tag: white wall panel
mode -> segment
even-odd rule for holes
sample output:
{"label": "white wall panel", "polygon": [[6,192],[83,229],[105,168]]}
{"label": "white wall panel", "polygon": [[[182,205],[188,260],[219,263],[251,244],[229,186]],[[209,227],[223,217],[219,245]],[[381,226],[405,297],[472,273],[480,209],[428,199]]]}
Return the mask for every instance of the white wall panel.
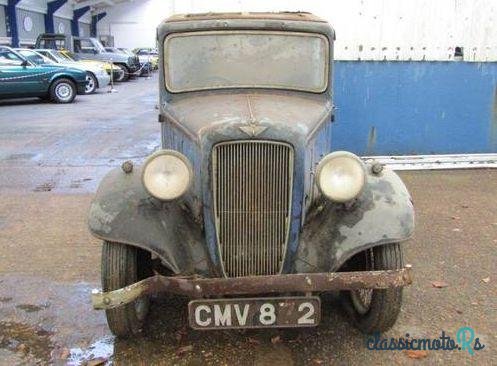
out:
{"label": "white wall panel", "polygon": [[47,1],[45,0],[22,0],[17,4],[17,8],[46,14],[47,10]]}
{"label": "white wall panel", "polygon": [[55,33],[65,34],[69,36],[71,35],[71,20],[66,18],[63,18],[58,16],[54,16],[54,29]]}
{"label": "white wall panel", "polygon": [[55,12],[54,15],[58,17],[68,19],[72,19],[73,15],[73,5],[69,1],[66,3]]}
{"label": "white wall panel", "polygon": [[87,24],[91,24],[91,12],[89,11],[84,14],[84,15],[79,18],[79,22],[85,23]]}
{"label": "white wall panel", "polygon": [[19,38],[21,45],[32,45],[36,40],[37,36],[45,31],[44,15],[42,13],[21,9],[17,9],[17,15],[16,13],[18,32]]}

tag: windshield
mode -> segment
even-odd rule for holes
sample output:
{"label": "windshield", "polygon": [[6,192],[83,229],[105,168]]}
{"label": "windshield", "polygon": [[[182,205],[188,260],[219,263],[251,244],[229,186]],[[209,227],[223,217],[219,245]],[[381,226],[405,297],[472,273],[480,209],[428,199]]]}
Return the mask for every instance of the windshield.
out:
{"label": "windshield", "polygon": [[58,51],[55,51],[50,54],[57,60],[57,61],[62,63],[65,62],[69,61],[69,59],[63,55],[63,54]]}
{"label": "windshield", "polygon": [[92,38],[85,38],[81,39],[73,39],[74,51],[77,53],[93,54],[106,52],[106,50],[99,40]]}
{"label": "windshield", "polygon": [[166,38],[164,46],[166,88],[172,92],[179,92],[225,88],[271,88],[297,90],[320,93],[326,90],[328,78],[329,45],[326,37],[317,34],[288,32],[252,31],[210,31],[173,34]]}
{"label": "windshield", "polygon": [[5,48],[0,48],[0,66],[21,66],[24,60],[20,57],[14,52],[9,49]]}
{"label": "windshield", "polygon": [[63,50],[65,51],[61,51],[61,54],[67,58],[68,60],[73,61],[80,61],[81,59],[81,57],[67,50]]}
{"label": "windshield", "polygon": [[20,54],[30,61],[36,65],[47,64],[54,64],[54,62],[46,57],[36,52],[29,50],[18,50],[19,55]]}
{"label": "windshield", "polygon": [[70,60],[69,59],[65,57],[58,51],[51,51],[41,50],[37,50],[37,52],[50,59],[55,62],[60,63],[68,62]]}

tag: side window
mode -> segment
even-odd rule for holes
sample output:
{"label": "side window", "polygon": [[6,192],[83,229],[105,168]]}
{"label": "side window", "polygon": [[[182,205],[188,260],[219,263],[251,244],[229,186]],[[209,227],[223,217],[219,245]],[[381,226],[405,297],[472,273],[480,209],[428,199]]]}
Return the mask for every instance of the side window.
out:
{"label": "side window", "polygon": [[1,50],[0,53],[0,67],[3,66],[21,66],[23,61],[22,59],[12,52],[7,50]]}
{"label": "side window", "polygon": [[147,55],[148,54],[147,50],[141,50],[136,54],[141,55]]}
{"label": "side window", "polygon": [[81,50],[80,51],[81,53],[92,54],[96,53],[97,50],[92,43],[88,40],[80,40],[80,46]]}
{"label": "side window", "polygon": [[41,56],[29,51],[20,51],[19,53],[30,61],[36,64],[36,65],[40,65],[45,63],[45,61],[42,56]]}

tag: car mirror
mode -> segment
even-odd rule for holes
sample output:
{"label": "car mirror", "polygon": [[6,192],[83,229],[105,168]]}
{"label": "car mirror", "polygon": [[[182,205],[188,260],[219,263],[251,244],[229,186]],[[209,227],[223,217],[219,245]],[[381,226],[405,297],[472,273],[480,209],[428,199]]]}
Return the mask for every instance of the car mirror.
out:
{"label": "car mirror", "polygon": [[22,67],[27,67],[29,64],[27,60],[23,60],[21,64]]}

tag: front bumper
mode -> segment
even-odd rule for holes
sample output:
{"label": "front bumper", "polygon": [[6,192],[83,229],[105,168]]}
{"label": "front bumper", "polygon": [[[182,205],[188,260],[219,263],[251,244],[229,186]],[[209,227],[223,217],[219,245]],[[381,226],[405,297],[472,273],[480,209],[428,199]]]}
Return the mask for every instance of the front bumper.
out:
{"label": "front bumper", "polygon": [[369,289],[386,289],[406,286],[412,283],[412,268],[409,264],[399,270],[343,272],[325,273],[291,274],[229,278],[168,277],[160,275],[156,275],[120,289],[108,292],[97,290],[92,290],[92,304],[95,309],[112,309],[131,302],[142,296],[157,294],[164,292],[198,298],[210,296],[243,295],[268,294],[295,292],[322,292],[342,290]]}
{"label": "front bumper", "polygon": [[82,95],[86,94],[86,79],[83,81],[81,81],[77,82],[76,87],[76,91],[78,95]]}
{"label": "front bumper", "polygon": [[110,75],[105,72],[103,72],[96,75],[96,76],[98,83],[98,87],[101,88],[105,87],[106,86],[110,83]]}

